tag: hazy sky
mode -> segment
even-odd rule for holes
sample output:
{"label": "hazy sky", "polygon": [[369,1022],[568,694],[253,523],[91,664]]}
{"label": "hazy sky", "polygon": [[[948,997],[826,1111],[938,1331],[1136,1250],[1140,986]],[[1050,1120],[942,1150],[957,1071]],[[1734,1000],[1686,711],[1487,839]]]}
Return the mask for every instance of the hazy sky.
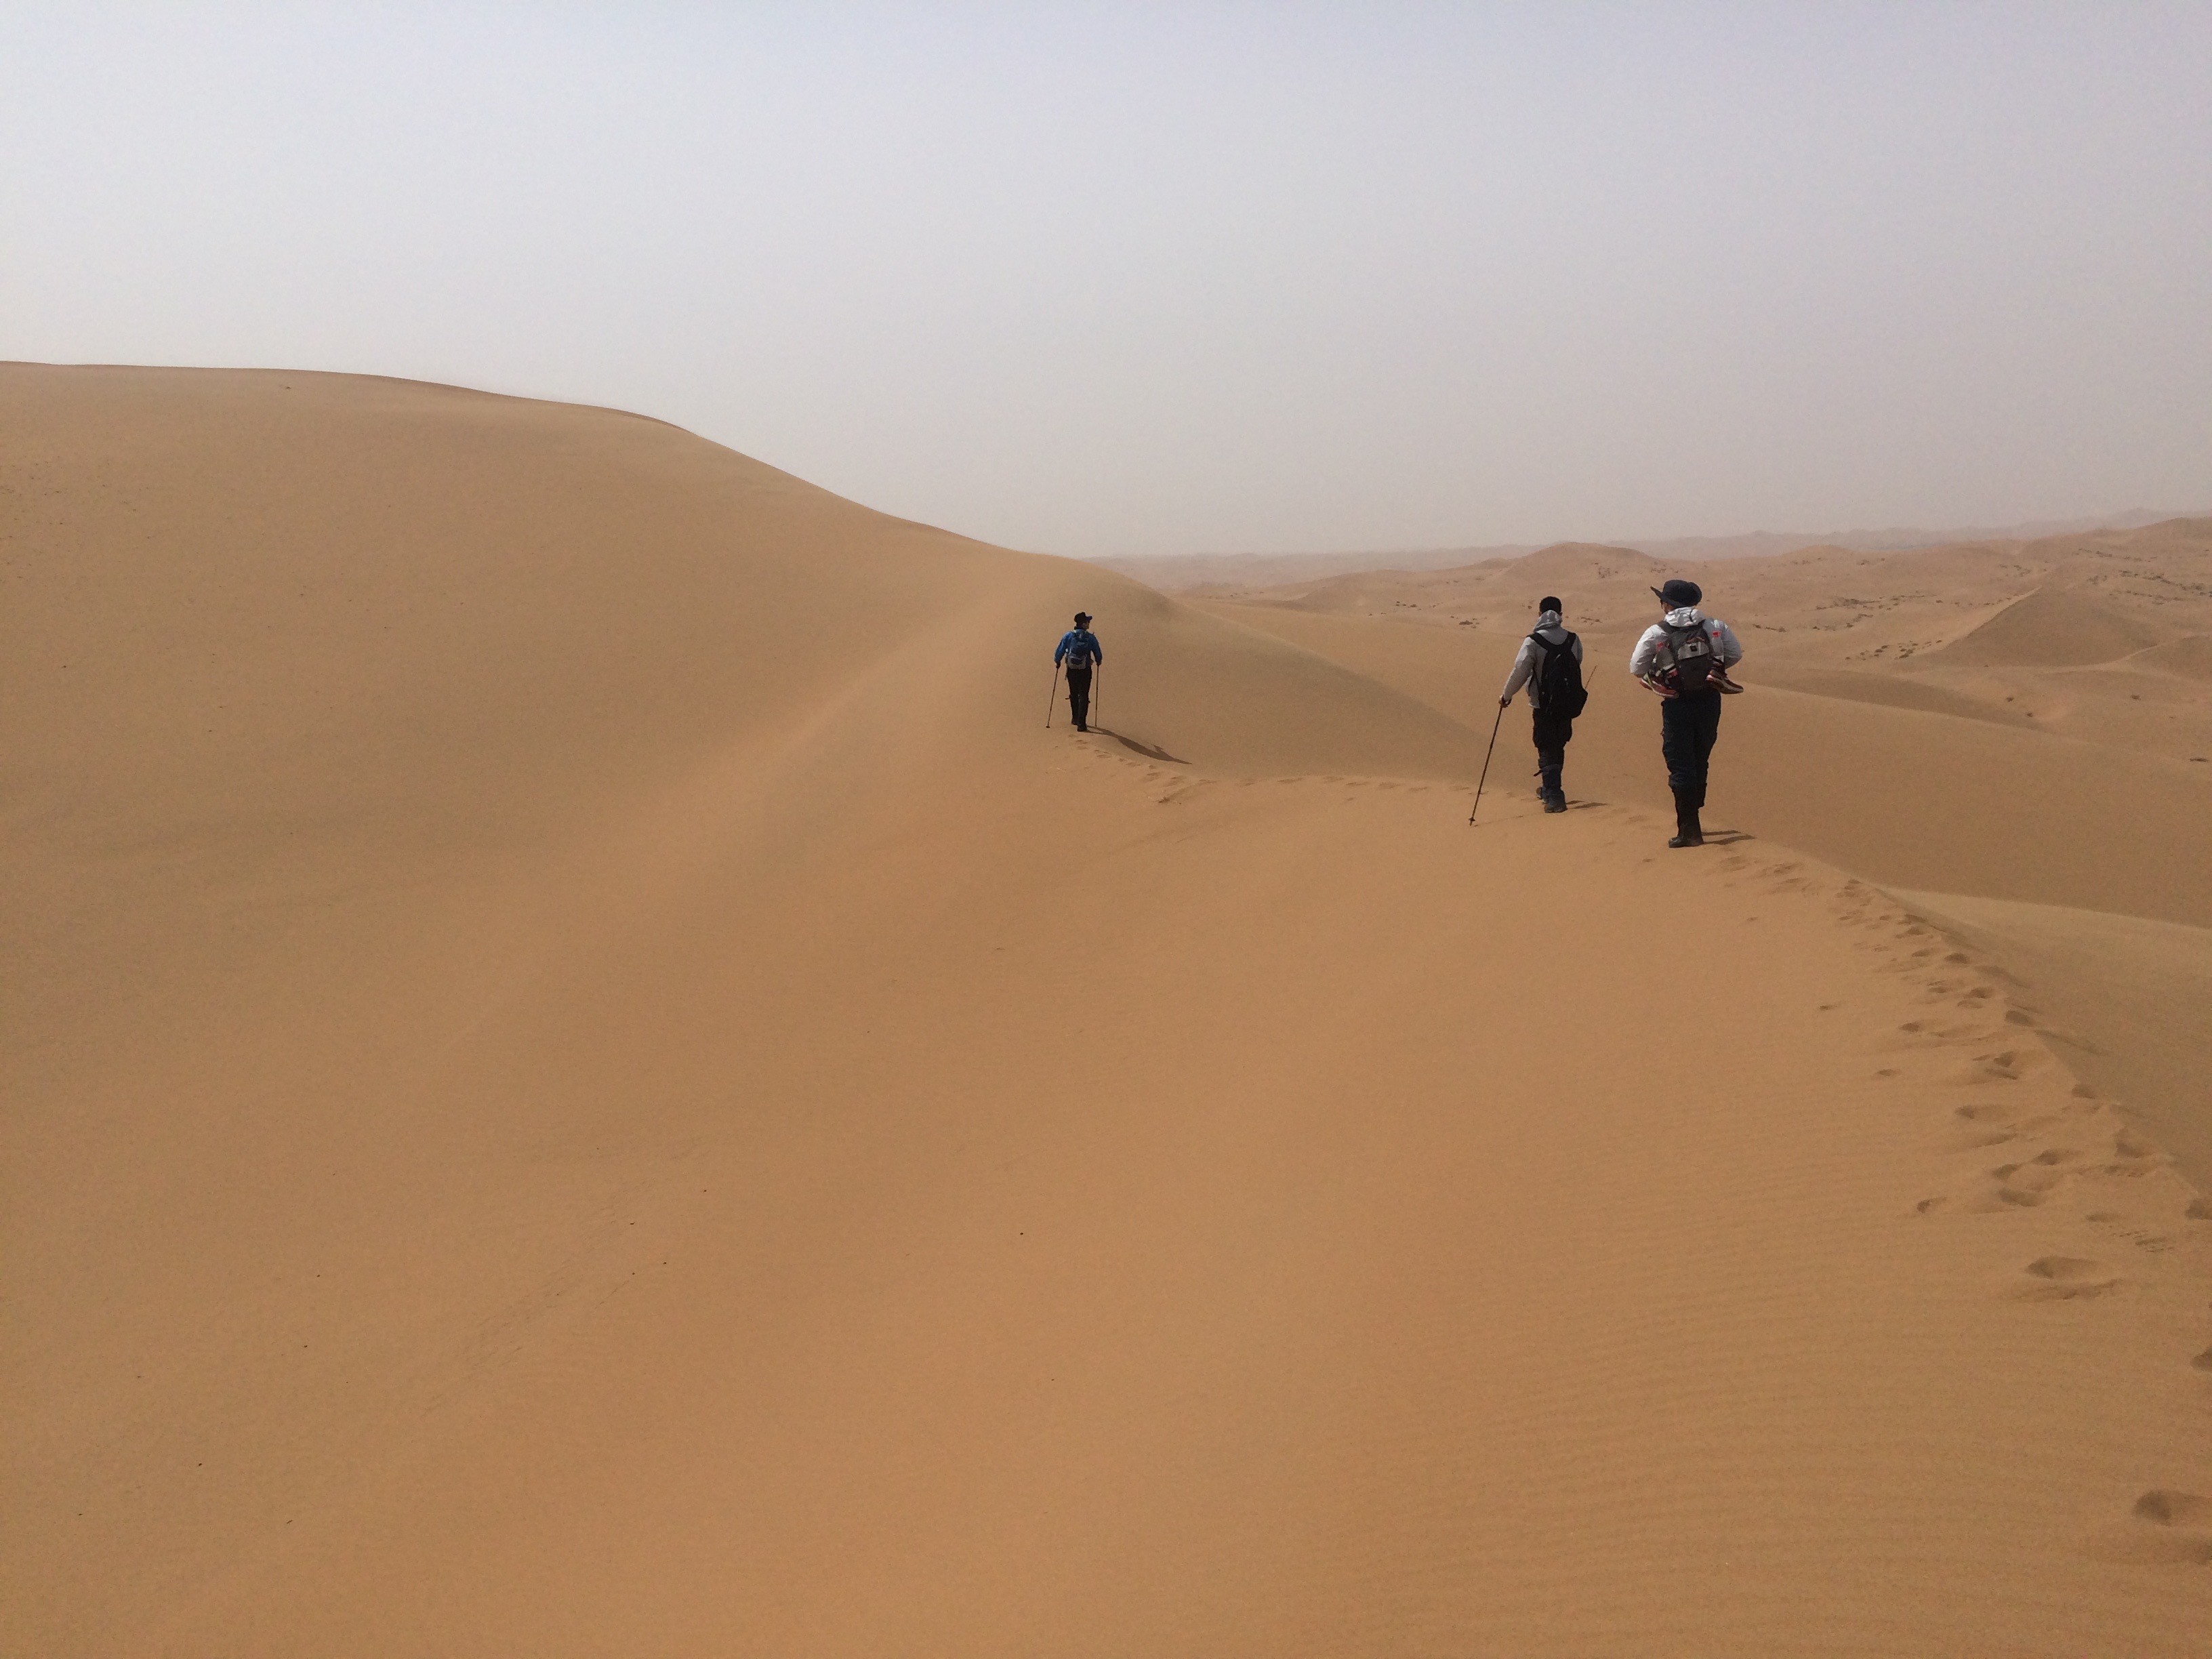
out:
{"label": "hazy sky", "polygon": [[627,407],[666,418],[875,506],[1012,544],[1077,554],[1371,547],[2016,520],[2212,502],[2212,5],[1686,5],[793,7],[696,4],[38,7],[10,0],[0,15],[0,357],[364,370]]}

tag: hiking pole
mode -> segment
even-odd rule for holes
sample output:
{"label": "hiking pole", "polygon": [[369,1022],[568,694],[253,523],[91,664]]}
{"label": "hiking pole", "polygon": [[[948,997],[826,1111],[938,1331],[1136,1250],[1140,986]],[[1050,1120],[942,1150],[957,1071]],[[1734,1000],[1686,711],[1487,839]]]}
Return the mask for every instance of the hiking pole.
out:
{"label": "hiking pole", "polygon": [[1054,705],[1056,702],[1060,668],[1060,663],[1055,659],[1053,670],[1052,685],[1048,702],[1046,729],[1049,729]]}
{"label": "hiking pole", "polygon": [[1487,749],[1482,770],[1469,819],[1470,827],[1474,824],[1476,813],[1479,810],[1480,800],[1498,730],[1501,725],[1504,705],[1501,702],[1497,718],[1493,723],[1493,732]]}

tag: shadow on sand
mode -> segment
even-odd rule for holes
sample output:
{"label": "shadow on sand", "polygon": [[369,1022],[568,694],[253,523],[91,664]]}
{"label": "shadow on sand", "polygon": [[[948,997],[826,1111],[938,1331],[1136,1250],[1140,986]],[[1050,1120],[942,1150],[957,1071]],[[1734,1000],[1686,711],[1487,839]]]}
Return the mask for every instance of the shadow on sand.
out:
{"label": "shadow on sand", "polygon": [[1090,728],[1092,733],[1109,737],[1132,751],[1153,761],[1178,765],[1188,765],[1188,762],[1173,756],[1163,748],[1147,744],[1100,726],[1094,725]]}

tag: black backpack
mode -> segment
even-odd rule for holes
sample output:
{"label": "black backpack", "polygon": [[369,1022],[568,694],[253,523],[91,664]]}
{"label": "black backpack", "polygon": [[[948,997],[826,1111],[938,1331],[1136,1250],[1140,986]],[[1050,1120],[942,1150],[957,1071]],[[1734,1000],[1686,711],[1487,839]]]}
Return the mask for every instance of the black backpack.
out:
{"label": "black backpack", "polygon": [[1577,636],[1568,632],[1564,641],[1555,647],[1535,632],[1528,636],[1545,654],[1536,671],[1539,708],[1546,713],[1571,719],[1578,717],[1586,706],[1589,693],[1582,680],[1579,661],[1574,652]]}

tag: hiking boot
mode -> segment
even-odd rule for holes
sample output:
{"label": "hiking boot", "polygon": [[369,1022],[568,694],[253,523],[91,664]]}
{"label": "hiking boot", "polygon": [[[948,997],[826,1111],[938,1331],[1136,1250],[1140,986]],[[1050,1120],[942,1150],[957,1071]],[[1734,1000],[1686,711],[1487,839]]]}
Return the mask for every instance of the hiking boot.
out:
{"label": "hiking boot", "polygon": [[1701,824],[1699,819],[1699,799],[1703,792],[1701,788],[1696,790],[1682,789],[1674,791],[1677,817],[1677,833],[1667,844],[1674,848],[1701,846],[1703,842]]}
{"label": "hiking boot", "polygon": [[1561,813],[1567,810],[1566,799],[1562,790],[1546,790],[1542,796],[1544,809],[1547,813]]}

